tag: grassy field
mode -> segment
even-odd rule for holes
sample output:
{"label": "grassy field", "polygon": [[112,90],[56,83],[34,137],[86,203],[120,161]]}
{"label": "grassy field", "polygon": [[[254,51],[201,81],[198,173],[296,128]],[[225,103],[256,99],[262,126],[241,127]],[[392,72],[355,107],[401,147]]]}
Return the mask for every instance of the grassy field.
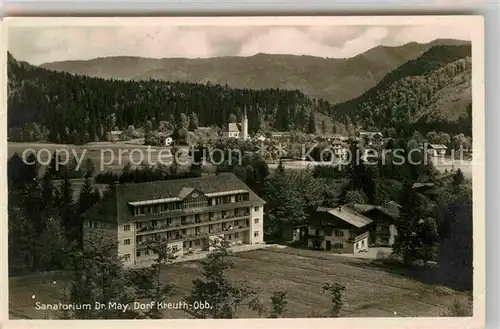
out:
{"label": "grassy field", "polygon": [[[259,291],[263,301],[267,303],[272,292],[280,288],[287,290],[289,299],[287,310],[284,315],[288,317],[320,317],[328,315],[330,303],[329,297],[320,290],[326,282],[337,282],[346,286],[346,304],[340,315],[346,317],[389,317],[440,316],[444,310],[452,305],[455,300],[463,302],[467,299],[466,294],[435,285],[428,284],[375,267],[368,260],[354,259],[326,253],[299,249],[270,247],[265,249],[238,253],[234,255],[234,267],[229,274],[230,278],[237,280],[245,279],[251,282]],[[34,308],[35,302],[51,303],[58,302],[65,285],[64,273],[42,275],[40,274],[27,276],[9,278],[9,313],[12,318],[49,318],[52,316]],[[189,292],[192,286],[192,280],[199,275],[199,263],[194,261],[174,264],[169,267],[164,275],[164,280],[176,284],[176,293],[168,300],[174,302],[181,301]],[[256,314],[243,305],[236,317],[245,318],[256,317]],[[165,312],[165,318],[186,318],[186,312],[170,310]]]}
{"label": "grassy field", "polygon": [[[172,160],[171,154],[166,148],[156,147],[150,147],[150,155],[148,155],[148,146],[124,142],[112,143],[106,142],[90,143],[83,145],[79,145],[40,143],[26,143],[8,142],[8,156],[10,157],[15,153],[21,154],[28,149],[34,150],[39,156],[41,162],[46,163],[50,154],[57,150],[63,149],[68,151],[71,157],[76,155],[78,158],[91,159],[95,166],[97,171],[114,171],[121,170],[130,161],[133,167],[144,162],[150,162],[153,164],[170,164]],[[62,161],[66,160],[63,152],[61,156]],[[185,159],[181,157],[181,162]]]}
{"label": "grassy field", "polygon": [[[148,156],[151,164],[170,164],[172,160],[171,154],[165,148],[157,147],[151,147],[151,156],[149,156],[147,151],[148,147],[144,145],[136,144],[132,142],[119,142],[115,143],[103,142],[90,143],[83,145],[70,145],[43,143],[26,143],[8,142],[8,156],[10,157],[15,153],[22,154],[27,148],[32,149],[37,152],[41,149],[46,149],[52,152],[58,149],[67,149],[70,153],[74,152],[80,157],[84,154],[85,159],[90,158],[94,163],[98,171],[118,171],[131,161],[133,166],[141,163],[143,161],[148,162]],[[472,168],[473,164],[467,160],[456,160],[452,167],[452,161],[448,158],[434,160],[436,168],[442,172],[446,170],[450,171],[454,167],[456,169],[460,168],[468,179],[472,177]],[[308,165],[312,167],[322,163],[310,161],[293,160],[283,162],[286,169],[305,169]],[[268,164],[270,169],[273,170],[278,166],[278,160]],[[181,156],[180,160],[186,167],[189,163],[188,158]],[[42,161],[47,161],[47,155],[50,153],[44,152],[40,153]],[[187,153],[188,147],[184,147]],[[163,150],[161,154],[159,150]]]}

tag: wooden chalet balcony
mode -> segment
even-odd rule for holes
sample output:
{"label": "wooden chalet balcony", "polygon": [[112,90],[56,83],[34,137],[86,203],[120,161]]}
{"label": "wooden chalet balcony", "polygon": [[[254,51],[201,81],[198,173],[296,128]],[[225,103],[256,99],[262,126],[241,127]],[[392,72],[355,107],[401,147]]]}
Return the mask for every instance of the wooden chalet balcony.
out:
{"label": "wooden chalet balcony", "polygon": [[[214,230],[210,232],[202,232],[190,234],[181,235],[181,234],[174,237],[169,238],[165,238],[162,240],[168,243],[170,242],[185,241],[189,241],[216,235],[237,233],[241,232],[248,231],[250,227],[249,225],[241,225],[236,228],[228,229]],[[154,243],[156,240],[147,240],[141,242],[137,244],[137,248],[145,248],[150,243]]]}
{"label": "wooden chalet balcony", "polygon": [[262,206],[258,202],[250,201],[241,201],[243,202],[228,203],[226,204],[212,205],[201,207],[190,208],[180,209],[162,212],[145,214],[139,215],[134,216],[134,222],[143,221],[156,220],[161,219],[181,217],[183,216],[201,214],[226,210],[231,210],[239,208],[249,208],[257,205]]}
{"label": "wooden chalet balcony", "polygon": [[219,218],[219,217],[208,220],[200,221],[202,220],[195,221],[191,223],[181,224],[168,224],[160,225],[153,227],[150,226],[139,229],[136,233],[136,236],[146,235],[149,234],[181,229],[185,229],[215,224],[222,223],[229,221],[245,219],[250,219],[250,214],[249,212],[242,215],[234,216],[228,216],[224,218]]}

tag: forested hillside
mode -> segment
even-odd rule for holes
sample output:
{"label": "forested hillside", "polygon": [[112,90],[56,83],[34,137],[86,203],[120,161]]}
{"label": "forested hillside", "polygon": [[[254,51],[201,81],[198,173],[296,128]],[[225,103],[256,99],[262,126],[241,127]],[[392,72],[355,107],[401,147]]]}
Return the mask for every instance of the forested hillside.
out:
{"label": "forested hillside", "polygon": [[144,80],[155,79],[169,81],[221,84],[236,88],[260,89],[275,88],[293,90],[298,89],[310,97],[326,99],[333,104],[349,100],[358,96],[375,85],[387,74],[406,62],[417,58],[434,45],[446,45],[467,44],[467,41],[444,39],[439,39],[425,44],[413,42],[398,46],[379,46],[351,58],[327,58],[308,56],[285,55],[260,53],[253,56],[245,57],[230,56],[224,57],[194,59],[184,58],[164,58],[114,57],[98,58],[90,60],[56,62],[43,64],[44,68],[88,76],[129,80]]}
{"label": "forested hillside", "polygon": [[390,73],[373,88],[356,99],[333,106],[332,116],[338,120],[347,121],[352,120],[367,127],[394,128],[399,131],[405,129],[408,133],[412,133],[414,129],[424,132],[434,130],[452,132],[461,132],[471,137],[472,132],[471,105],[472,98],[471,87],[471,47],[466,45],[456,46],[437,46],[432,48],[420,57],[405,64]]}
{"label": "forested hillside", "polygon": [[[164,120],[176,126],[187,115],[197,116],[197,125],[204,126],[218,125],[222,127],[231,120],[240,119],[245,109],[249,120],[249,129],[251,133],[261,129],[290,130],[295,129],[307,132],[315,118],[315,113],[328,114],[331,105],[325,101],[313,99],[296,90],[264,89],[260,90],[242,89],[232,89],[227,86],[178,82],[168,82],[156,80],[140,81],[108,80],[52,71],[17,61],[9,53],[8,64],[8,106],[9,114],[8,118],[11,140],[19,139],[19,135],[47,134],[48,140],[55,142],[73,142],[78,136],[81,142],[102,140],[107,132],[114,129],[125,129],[129,125],[141,126],[148,120],[154,124]],[[22,136],[22,140],[29,140],[28,136]]]}
{"label": "forested hillside", "polygon": [[171,126],[187,128],[185,124],[188,115],[192,126],[217,126],[221,128],[231,121],[240,120],[244,110],[248,116],[250,133],[273,130],[284,131],[296,130],[308,133],[323,132],[348,133],[352,135],[356,128],[392,130],[393,134],[410,136],[415,129],[423,133],[435,131],[472,136],[471,75],[471,45],[451,46],[435,46],[416,59],[402,65],[385,76],[377,85],[358,97],[335,106],[325,100],[312,98],[298,90],[266,89],[237,89],[221,85],[155,80],[139,81],[96,78],[54,71],[17,61],[9,54],[8,64],[9,88],[8,108],[9,138],[14,141],[48,140],[53,142],[80,143],[103,140],[109,130],[125,129],[130,125],[141,127],[150,121],[155,129],[161,121]]}

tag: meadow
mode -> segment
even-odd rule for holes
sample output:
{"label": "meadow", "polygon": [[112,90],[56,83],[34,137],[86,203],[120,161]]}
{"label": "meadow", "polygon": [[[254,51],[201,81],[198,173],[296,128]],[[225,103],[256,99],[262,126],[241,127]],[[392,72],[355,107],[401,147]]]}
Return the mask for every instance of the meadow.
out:
{"label": "meadow", "polygon": [[[374,266],[372,260],[350,258],[322,252],[290,248],[269,247],[264,249],[235,253],[233,257],[235,267],[229,271],[228,276],[234,280],[248,280],[258,291],[263,303],[269,304],[269,296],[278,289],[286,289],[289,303],[283,317],[323,317],[329,314],[330,300],[328,295],[322,292],[322,286],[327,282],[337,282],[345,285],[345,305],[341,312],[342,317],[418,317],[441,316],[456,301],[466,303],[467,294],[429,283],[395,271]],[[9,313],[11,318],[23,318],[40,319],[54,317],[51,313],[36,310],[34,306],[36,301],[44,303],[55,303],[59,301],[67,284],[65,273],[58,272],[9,278]],[[199,260],[172,264],[163,273],[164,280],[172,283],[176,286],[175,293],[167,302],[178,302],[191,291],[192,281],[199,276]],[[185,312],[178,310],[164,310],[164,318],[190,318]],[[242,304],[237,313],[237,318],[254,318],[258,316]]]}

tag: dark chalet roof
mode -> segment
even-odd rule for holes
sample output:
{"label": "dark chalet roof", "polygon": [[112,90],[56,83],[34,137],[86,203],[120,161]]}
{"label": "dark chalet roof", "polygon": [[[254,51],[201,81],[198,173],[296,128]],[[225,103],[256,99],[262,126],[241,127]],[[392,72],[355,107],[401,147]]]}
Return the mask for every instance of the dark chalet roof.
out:
{"label": "dark chalet roof", "polygon": [[129,203],[134,202],[174,198],[182,199],[195,190],[204,193],[214,193],[241,190],[246,190],[249,194],[249,201],[262,204],[266,202],[258,196],[242,181],[233,174],[229,173],[225,173],[219,175],[211,176],[150,182],[141,183],[119,184],[114,187],[114,191],[106,198],[87,212],[85,216],[99,217],[101,221],[131,220],[133,217]]}
{"label": "dark chalet roof", "polygon": [[393,201],[390,201],[385,204],[376,206],[367,204],[352,204],[353,208],[357,211],[366,215],[374,211],[378,211],[391,218],[395,220],[399,218],[400,214],[401,206],[397,203]]}
{"label": "dark chalet roof", "polygon": [[330,208],[318,207],[317,210],[319,212],[324,212],[329,214],[355,227],[360,228],[369,224],[373,221],[362,214],[358,212],[352,207],[348,205],[343,206],[334,208]]}

